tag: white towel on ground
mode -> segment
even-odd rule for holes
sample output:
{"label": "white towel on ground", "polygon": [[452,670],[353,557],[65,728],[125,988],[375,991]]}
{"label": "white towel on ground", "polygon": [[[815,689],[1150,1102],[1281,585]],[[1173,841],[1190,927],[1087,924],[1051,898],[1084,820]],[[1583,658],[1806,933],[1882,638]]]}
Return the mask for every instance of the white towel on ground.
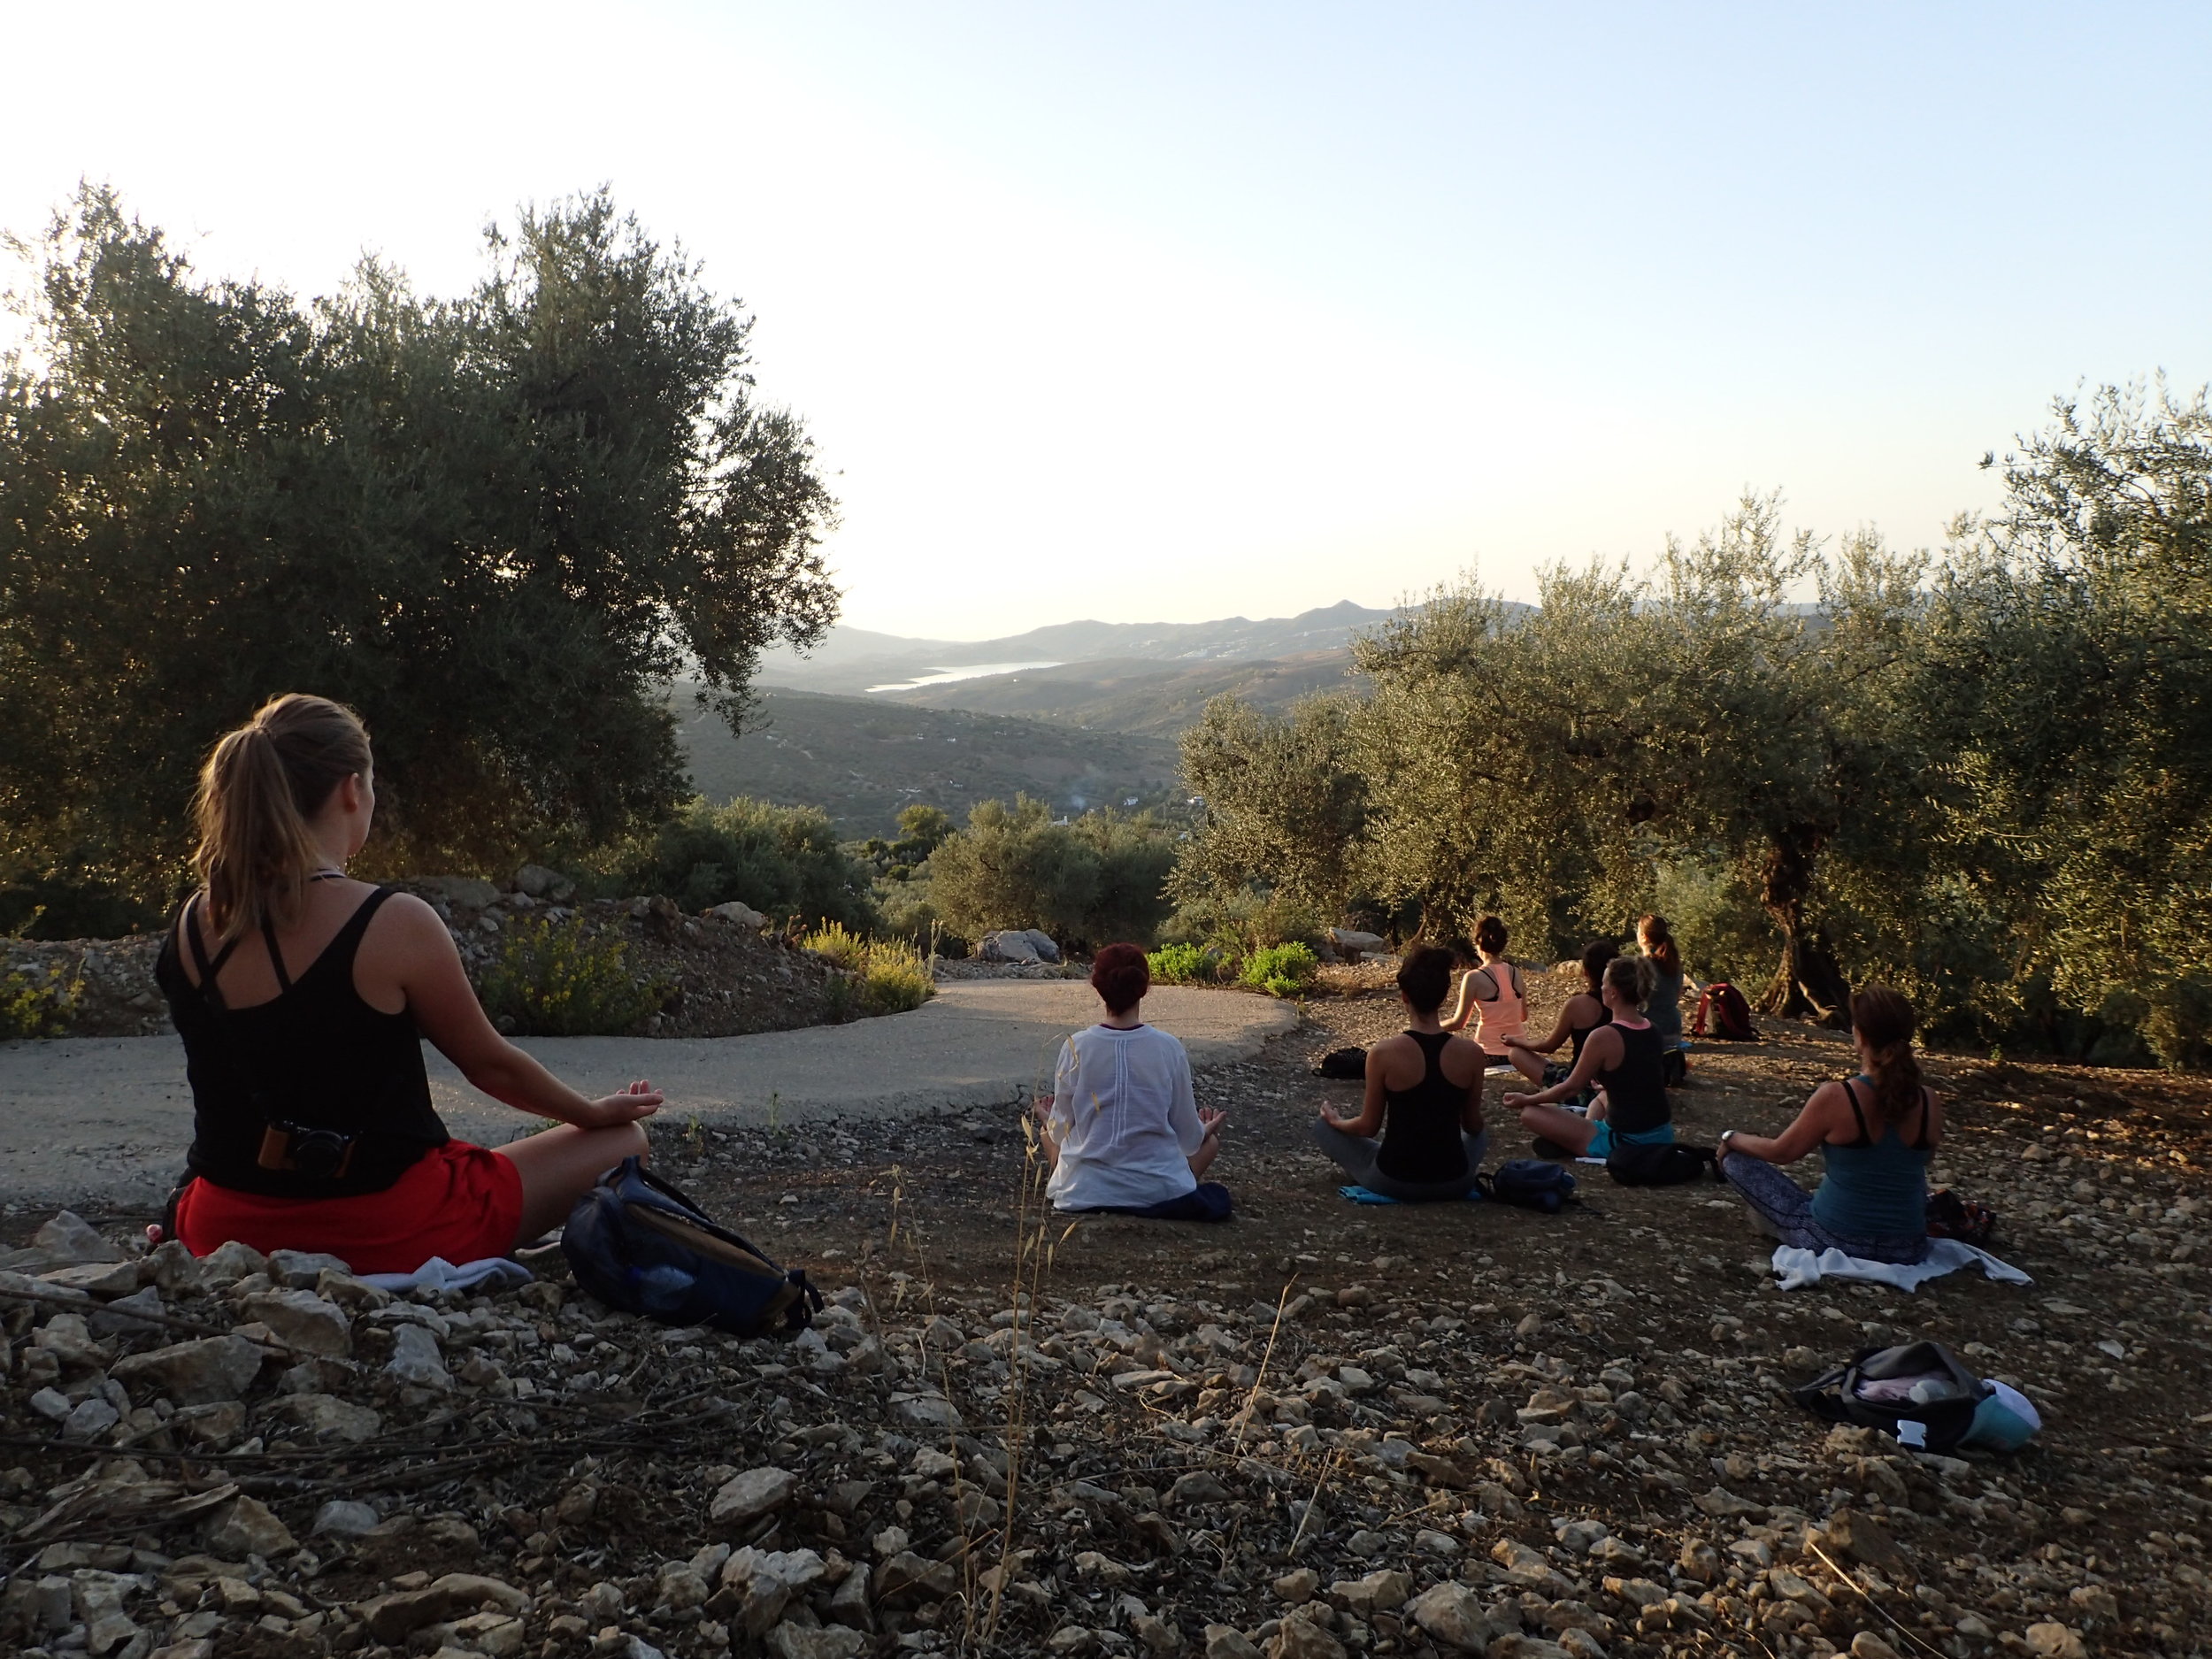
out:
{"label": "white towel on ground", "polygon": [[530,1281],[534,1276],[519,1263],[504,1256],[482,1258],[457,1265],[435,1256],[413,1272],[362,1275],[363,1281],[392,1293],[403,1293],[423,1287],[436,1291],[470,1288],[487,1282],[519,1283]]}
{"label": "white towel on ground", "polygon": [[1932,1239],[1928,1256],[1920,1263],[1909,1264],[1891,1263],[1854,1257],[1834,1248],[1819,1253],[1798,1247],[1778,1246],[1772,1256],[1772,1268],[1783,1290],[1802,1288],[1828,1277],[1882,1282],[1911,1294],[1921,1283],[1978,1263],[1988,1279],[2021,1285],[2033,1282],[2029,1275],[1985,1251],[1955,1239]]}

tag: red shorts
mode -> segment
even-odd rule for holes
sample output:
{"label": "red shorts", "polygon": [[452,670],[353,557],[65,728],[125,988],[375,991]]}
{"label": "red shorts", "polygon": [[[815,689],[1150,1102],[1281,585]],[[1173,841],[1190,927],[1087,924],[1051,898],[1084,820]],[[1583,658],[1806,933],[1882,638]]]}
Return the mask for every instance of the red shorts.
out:
{"label": "red shorts", "polygon": [[507,1254],[515,1247],[523,1208],[522,1182],[515,1162],[481,1147],[451,1140],[426,1153],[389,1188],[373,1194],[327,1199],[291,1199],[242,1193],[197,1178],[185,1187],[177,1204],[178,1233],[188,1249],[201,1256],[234,1239],[265,1253],[280,1248],[326,1253],[346,1261],[355,1273],[411,1273],[434,1256],[458,1263]]}

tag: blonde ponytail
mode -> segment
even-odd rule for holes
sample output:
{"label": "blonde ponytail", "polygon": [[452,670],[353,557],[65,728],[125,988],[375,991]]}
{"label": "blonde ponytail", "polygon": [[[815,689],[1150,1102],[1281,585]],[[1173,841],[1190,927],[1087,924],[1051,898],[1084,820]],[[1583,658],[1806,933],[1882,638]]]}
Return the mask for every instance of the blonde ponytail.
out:
{"label": "blonde ponytail", "polygon": [[308,826],[345,777],[366,773],[371,762],[367,733],[353,711],[323,698],[288,693],[265,704],[249,724],[223,736],[202,768],[195,808],[199,840],[195,862],[208,895],[209,918],[219,942],[227,942],[270,922],[289,927],[301,914],[306,881],[325,858]]}

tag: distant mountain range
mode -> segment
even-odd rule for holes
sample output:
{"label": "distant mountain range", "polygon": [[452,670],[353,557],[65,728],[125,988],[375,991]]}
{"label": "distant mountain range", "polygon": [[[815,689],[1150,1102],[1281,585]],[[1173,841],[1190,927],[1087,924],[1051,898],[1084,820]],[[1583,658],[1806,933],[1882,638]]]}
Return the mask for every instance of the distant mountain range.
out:
{"label": "distant mountain range", "polygon": [[1246,662],[1344,650],[1356,633],[1375,627],[1398,613],[1343,603],[1290,618],[1254,620],[1241,616],[1199,623],[1116,624],[1086,620],[1048,626],[1026,633],[984,641],[949,641],[897,636],[841,626],[804,657],[786,649],[763,657],[757,682],[823,693],[860,693],[975,669],[1025,670],[1080,663],[1208,663]]}

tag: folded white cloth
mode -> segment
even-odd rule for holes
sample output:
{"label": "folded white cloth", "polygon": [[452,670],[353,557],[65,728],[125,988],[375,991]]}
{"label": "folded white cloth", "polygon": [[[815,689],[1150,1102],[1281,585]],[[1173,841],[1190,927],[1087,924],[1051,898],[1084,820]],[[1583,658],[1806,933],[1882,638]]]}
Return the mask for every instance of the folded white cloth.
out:
{"label": "folded white cloth", "polygon": [[1832,1248],[1819,1253],[1798,1247],[1777,1246],[1772,1257],[1772,1269],[1784,1290],[1805,1287],[1828,1277],[1883,1282],[1911,1294],[1922,1283],[1978,1263],[1989,1279],[2020,1284],[2033,1283],[2030,1276],[1984,1250],[1954,1239],[1932,1239],[1928,1256],[1920,1263],[1909,1264],[1891,1263],[1854,1257]]}
{"label": "folded white cloth", "polygon": [[402,1293],[422,1287],[436,1291],[470,1288],[487,1282],[519,1283],[530,1281],[534,1276],[522,1264],[506,1256],[482,1258],[457,1265],[435,1256],[413,1272],[362,1275],[364,1282],[393,1293]]}

